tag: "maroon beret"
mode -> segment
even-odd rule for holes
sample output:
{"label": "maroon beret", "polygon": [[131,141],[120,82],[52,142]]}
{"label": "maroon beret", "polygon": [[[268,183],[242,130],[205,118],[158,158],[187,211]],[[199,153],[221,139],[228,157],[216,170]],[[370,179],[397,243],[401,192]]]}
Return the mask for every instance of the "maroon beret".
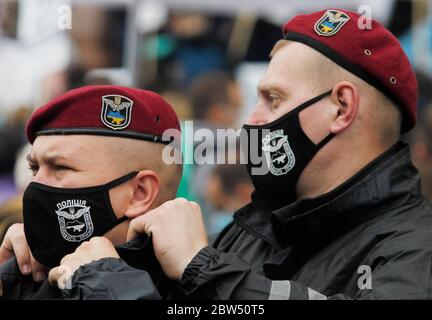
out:
{"label": "maroon beret", "polygon": [[28,141],[32,144],[38,135],[54,135],[77,134],[102,135],[139,139],[165,143],[170,143],[167,139],[162,140],[162,135],[166,129],[176,129],[171,135],[178,143],[180,139],[180,127],[178,118],[172,107],[159,95],[150,91],[139,89],[107,85],[101,86],[87,86],[72,90],[52,100],[35,111],[27,123],[26,130]]}
{"label": "maroon beret", "polygon": [[[315,49],[342,67],[369,83],[382,92],[395,103],[399,106],[403,116],[402,133],[414,128],[416,122],[417,84],[416,78],[408,59],[398,41],[388,30],[375,20],[371,20],[371,29],[360,28],[365,18],[356,13],[339,9],[330,9],[309,14],[296,16],[283,26],[284,39],[300,42]],[[331,79],[327,80],[331,83]]]}

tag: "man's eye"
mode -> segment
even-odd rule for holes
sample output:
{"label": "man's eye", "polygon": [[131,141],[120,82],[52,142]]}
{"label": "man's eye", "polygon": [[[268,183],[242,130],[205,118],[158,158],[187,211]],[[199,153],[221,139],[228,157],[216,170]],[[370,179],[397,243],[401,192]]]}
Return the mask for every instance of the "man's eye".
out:
{"label": "man's eye", "polygon": [[277,108],[280,100],[279,96],[274,94],[269,94],[268,97],[268,99],[271,105],[272,109],[273,109]]}
{"label": "man's eye", "polygon": [[62,165],[55,165],[55,170],[59,171],[70,170],[70,168]]}
{"label": "man's eye", "polygon": [[39,167],[35,165],[29,165],[28,169],[31,171],[33,176],[35,176],[37,173],[39,169]]}

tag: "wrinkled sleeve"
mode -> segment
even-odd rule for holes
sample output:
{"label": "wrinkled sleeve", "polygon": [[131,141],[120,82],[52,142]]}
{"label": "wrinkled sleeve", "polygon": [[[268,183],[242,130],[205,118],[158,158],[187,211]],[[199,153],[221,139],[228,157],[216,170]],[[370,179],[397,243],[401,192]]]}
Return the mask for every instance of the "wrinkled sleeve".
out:
{"label": "wrinkled sleeve", "polygon": [[4,263],[5,264],[0,265],[0,280],[2,284],[0,300],[8,300],[29,299],[32,295],[35,289],[35,284],[32,280],[31,276],[23,276],[20,271],[18,265],[16,258],[14,257]]}
{"label": "wrinkled sleeve", "polygon": [[1,286],[0,299],[2,300],[17,299],[19,287],[18,285],[20,278],[18,271],[17,263],[15,258],[9,260],[0,266],[0,276]]}
{"label": "wrinkled sleeve", "polygon": [[[430,298],[430,292],[426,289],[431,283],[424,283],[425,276],[430,277],[431,272],[430,268],[432,259],[428,261],[429,256],[415,251],[401,253],[374,268],[371,274],[371,288],[360,288],[351,295],[339,294],[326,295],[295,281],[288,280],[272,280],[252,270],[248,262],[232,253],[219,252],[216,248],[206,247],[196,255],[186,268],[179,285],[181,293],[188,299],[203,299],[268,300],[340,300],[363,299],[423,299]],[[419,274],[412,267],[413,260],[419,266],[423,266],[425,273]]]}
{"label": "wrinkled sleeve", "polygon": [[160,296],[154,284],[149,275],[146,271],[133,268],[125,263],[122,259],[116,258],[105,258],[80,267],[74,274],[70,282],[62,292],[65,299],[96,300],[159,300]]}
{"label": "wrinkled sleeve", "polygon": [[205,247],[194,257],[185,270],[179,285],[180,290],[186,299],[213,299],[217,300],[234,299],[268,299],[271,285],[271,281],[263,276],[259,274],[252,272],[250,265],[247,261],[234,254],[221,252],[211,247]]}

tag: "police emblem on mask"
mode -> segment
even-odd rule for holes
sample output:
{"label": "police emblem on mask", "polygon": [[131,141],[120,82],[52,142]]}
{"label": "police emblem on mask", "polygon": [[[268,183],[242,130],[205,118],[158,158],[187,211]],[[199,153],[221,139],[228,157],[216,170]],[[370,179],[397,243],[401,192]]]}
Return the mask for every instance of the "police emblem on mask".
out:
{"label": "police emblem on mask", "polygon": [[101,119],[104,124],[108,127],[114,130],[124,129],[130,124],[133,101],[126,97],[118,95],[106,95],[102,97],[102,104]]}
{"label": "police emblem on mask", "polygon": [[57,203],[58,210],[55,211],[57,215],[62,236],[66,240],[72,242],[79,242],[84,240],[88,238],[92,235],[94,229],[90,214],[90,206],[86,206],[86,201],[84,200],[72,199],[74,200],[68,200]]}
{"label": "police emblem on mask", "polygon": [[273,131],[266,135],[262,140],[262,149],[265,154],[266,159],[269,169],[272,174],[277,176],[286,174],[288,172],[294,167],[295,163],[295,157],[289,144],[287,135],[284,134],[283,129]]}
{"label": "police emblem on mask", "polygon": [[314,28],[317,34],[323,36],[331,36],[337,33],[350,18],[348,15],[341,11],[337,10],[327,10],[325,14],[321,18],[321,19],[316,22]]}

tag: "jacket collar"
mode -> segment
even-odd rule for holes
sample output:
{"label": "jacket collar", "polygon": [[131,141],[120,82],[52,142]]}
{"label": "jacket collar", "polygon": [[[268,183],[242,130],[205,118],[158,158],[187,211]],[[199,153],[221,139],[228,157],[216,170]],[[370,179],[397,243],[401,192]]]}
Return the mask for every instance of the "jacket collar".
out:
{"label": "jacket collar", "polygon": [[262,239],[274,247],[279,248],[279,243],[276,238],[271,221],[271,211],[272,213],[271,205],[268,200],[255,191],[251,196],[252,200],[249,204],[235,212],[233,219],[238,225],[248,232],[261,239]]}
{"label": "jacket collar", "polygon": [[399,142],[342,185],[334,190],[317,198],[300,200],[272,212],[272,223],[279,243],[284,247],[294,244],[306,244],[319,238],[332,238],[360,223],[375,216],[387,212],[395,207],[421,200],[420,180],[417,170],[411,163],[408,145]]}

